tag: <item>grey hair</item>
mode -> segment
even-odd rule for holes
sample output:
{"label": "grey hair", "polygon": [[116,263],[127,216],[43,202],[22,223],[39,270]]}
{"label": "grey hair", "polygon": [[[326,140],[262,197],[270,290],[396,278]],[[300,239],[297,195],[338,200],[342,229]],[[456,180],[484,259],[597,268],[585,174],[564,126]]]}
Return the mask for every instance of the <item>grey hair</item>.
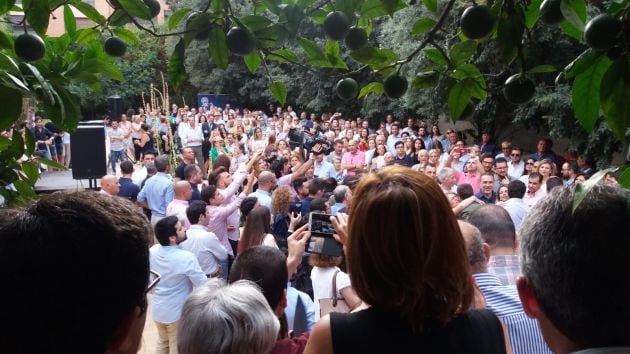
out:
{"label": "grey hair", "polygon": [[228,285],[220,279],[210,279],[207,283],[193,291],[184,304],[178,331],[178,351],[182,354],[210,353],[215,354],[257,354],[269,352],[275,344],[280,328],[279,320],[270,308],[267,301],[256,284],[246,280],[240,280]]}
{"label": "grey hair", "polygon": [[339,185],[334,189],[333,193],[335,200],[336,203],[342,203],[346,196],[346,195],[350,188],[348,186],[344,185]]}
{"label": "grey hair", "polygon": [[453,169],[448,167],[443,167],[437,174],[437,178],[439,182],[439,183],[443,183],[444,179],[453,171]]}
{"label": "grey hair", "polygon": [[545,315],[563,335],[582,347],[630,346],[630,279],[627,274],[630,267],[630,238],[628,234],[630,227],[630,191],[617,187],[595,185],[576,210],[572,212],[575,192],[572,188],[556,188],[533,207],[524,221],[520,230],[522,271]]}
{"label": "grey hair", "polygon": [[169,156],[164,154],[156,157],[154,162],[156,168],[158,172],[165,172],[167,169],[169,165]]}

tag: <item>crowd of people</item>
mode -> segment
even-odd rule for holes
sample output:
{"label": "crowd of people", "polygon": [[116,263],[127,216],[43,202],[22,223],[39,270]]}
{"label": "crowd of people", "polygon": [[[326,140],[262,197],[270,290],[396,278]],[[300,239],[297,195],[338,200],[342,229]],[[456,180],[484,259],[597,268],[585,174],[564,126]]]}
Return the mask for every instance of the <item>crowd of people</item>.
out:
{"label": "crowd of people", "polygon": [[[139,166],[123,157],[118,170],[112,158],[112,174],[101,178],[101,192],[59,193],[47,196],[27,208],[11,210],[0,219],[0,272],[15,290],[0,295],[5,303],[20,304],[0,311],[15,326],[0,339],[0,353],[56,352],[53,343],[69,353],[133,352],[137,349],[147,310],[147,294],[158,335],[157,353],[410,353],[423,351],[441,353],[630,353],[630,282],[624,272],[629,265],[630,238],[622,231],[630,226],[630,193],[617,185],[614,175],[607,175],[573,212],[575,185],[595,172],[583,159],[555,155],[549,139],[539,139],[536,152],[528,154],[508,141],[501,142],[498,150],[486,132],[478,144],[466,144],[451,127],[442,135],[439,128],[409,118],[404,128],[390,114],[376,129],[360,118],[348,119],[337,113],[317,116],[280,109],[262,113],[227,107],[202,110],[173,107],[170,117],[131,111],[126,115],[149,137],[138,136],[122,146]],[[343,255],[304,252],[310,245],[309,214],[325,214],[332,224]],[[42,317],[43,341],[20,341],[33,316]],[[110,143],[132,139],[131,133],[112,121],[108,136]],[[85,312],[96,307],[100,298],[109,301],[90,322],[99,321],[96,327],[85,328]],[[331,298],[343,300],[348,309],[338,313],[322,305]],[[56,291],[65,297],[59,304],[50,299],[40,304],[35,298]],[[171,149],[181,150],[181,162],[172,166]],[[43,330],[54,317],[55,330]]]}

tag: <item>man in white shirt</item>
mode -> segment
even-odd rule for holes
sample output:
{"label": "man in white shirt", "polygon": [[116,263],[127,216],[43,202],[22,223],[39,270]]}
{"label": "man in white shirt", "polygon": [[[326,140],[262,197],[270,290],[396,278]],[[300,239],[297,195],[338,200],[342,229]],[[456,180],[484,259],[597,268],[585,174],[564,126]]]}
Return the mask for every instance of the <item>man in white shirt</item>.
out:
{"label": "man in white shirt", "polygon": [[190,252],[196,256],[202,270],[208,278],[217,277],[223,273],[223,269],[220,265],[220,261],[226,261],[228,257],[227,251],[213,232],[208,231],[207,226],[209,220],[205,202],[199,200],[191,203],[186,212],[189,221],[192,224],[186,233],[187,239],[181,244],[181,248]]}
{"label": "man in white shirt", "polygon": [[525,165],[522,159],[522,149],[518,147],[512,147],[510,155],[510,159],[508,163],[508,175],[516,179],[520,178],[523,174]]}
{"label": "man in white shirt", "polygon": [[514,224],[516,230],[518,231],[523,220],[528,213],[529,212],[529,208],[522,198],[524,197],[526,191],[526,187],[524,183],[518,180],[513,180],[508,185],[508,194],[509,198],[502,206],[508,213]]}
{"label": "man in white shirt", "polygon": [[193,288],[204,284],[207,280],[206,274],[202,270],[195,255],[180,248],[179,244],[183,242],[186,238],[185,230],[176,216],[167,216],[156,223],[155,230],[155,235],[159,243],[150,248],[150,269],[161,275],[160,281],[155,288],[152,299],[152,317],[156,324],[158,331],[158,335],[156,353],[162,353],[174,352],[177,345],[177,329],[183,305]]}
{"label": "man in white shirt", "polygon": [[[187,126],[182,127],[180,133],[180,137],[182,144],[182,146],[190,148],[194,151],[197,166],[204,166],[204,159],[202,151],[202,145],[204,138],[202,130],[200,125],[196,124],[193,116],[189,116]],[[202,170],[204,180],[206,177],[206,173]]]}

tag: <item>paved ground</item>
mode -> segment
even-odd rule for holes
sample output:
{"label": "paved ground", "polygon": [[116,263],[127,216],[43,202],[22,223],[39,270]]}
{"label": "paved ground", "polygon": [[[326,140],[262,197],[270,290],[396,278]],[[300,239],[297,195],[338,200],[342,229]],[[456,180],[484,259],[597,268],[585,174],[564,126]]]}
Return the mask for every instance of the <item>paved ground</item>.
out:
{"label": "paved ground", "polygon": [[143,334],[141,350],[137,353],[146,354],[151,354],[155,353],[157,339],[158,335],[156,326],[151,317],[151,306],[150,295],[149,298],[149,304],[146,322]]}

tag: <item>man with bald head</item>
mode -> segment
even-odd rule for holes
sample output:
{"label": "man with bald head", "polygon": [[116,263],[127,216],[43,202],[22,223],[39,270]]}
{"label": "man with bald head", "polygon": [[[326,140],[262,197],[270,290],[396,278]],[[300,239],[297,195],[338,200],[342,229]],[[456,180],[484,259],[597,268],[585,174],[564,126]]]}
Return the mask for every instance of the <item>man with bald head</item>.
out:
{"label": "man with bald head", "polygon": [[101,178],[100,185],[101,187],[100,194],[111,196],[117,196],[120,189],[120,185],[117,177],[113,175],[106,175]]}
{"label": "man with bald head", "polygon": [[258,187],[256,191],[247,196],[250,197],[255,197],[259,200],[260,205],[268,207],[271,212],[273,212],[271,194],[276,185],[276,176],[272,172],[268,171],[262,171],[258,177]]}
{"label": "man with bald head", "polygon": [[462,220],[458,221],[465,243],[473,277],[483,295],[486,302],[486,308],[491,311],[502,320],[506,327],[513,353],[518,354],[532,354],[536,353],[543,354],[551,353],[542,336],[536,322],[526,315],[520,302],[517,290],[514,285],[502,285],[496,275],[488,272],[488,261],[490,257],[490,246],[483,241],[480,230],[471,224]]}
{"label": "man with bald head", "polygon": [[168,204],[166,212],[167,216],[173,215],[177,216],[180,221],[185,229],[188,229],[190,227],[190,223],[187,218],[186,213],[186,209],[188,208],[189,202],[192,196],[192,187],[188,181],[179,181],[174,184],[174,199]]}

